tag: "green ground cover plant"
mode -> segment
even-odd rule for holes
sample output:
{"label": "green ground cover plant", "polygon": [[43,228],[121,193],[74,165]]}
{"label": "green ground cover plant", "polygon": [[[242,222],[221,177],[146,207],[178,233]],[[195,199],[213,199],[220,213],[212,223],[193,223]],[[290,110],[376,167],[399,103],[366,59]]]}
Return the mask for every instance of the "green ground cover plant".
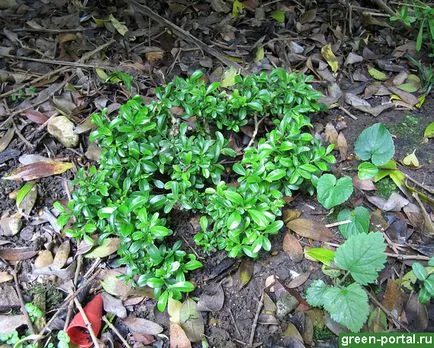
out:
{"label": "green ground cover plant", "polygon": [[[186,280],[186,273],[202,266],[194,255],[181,250],[181,242],[173,236],[171,211],[188,210],[201,214],[201,230],[193,239],[208,252],[225,249],[231,257],[243,256],[256,257],[261,249],[271,250],[270,235],[276,234],[284,226],[280,218],[285,197],[300,189],[312,193],[322,172],[327,171],[335,159],[331,153],[333,146],[325,148],[309,131],[311,124],[306,114],[320,110],[322,106],[316,101],[321,95],[308,84],[310,78],[280,69],[245,77],[236,76],[233,85],[222,89],[220,82],[206,83],[200,71],[186,79],[178,78],[167,85],[156,90],[156,99],[146,106],[140,97],[134,97],[121,107],[116,117],[108,118],[105,111],[91,116],[97,128],[91,135],[91,140],[97,141],[102,150],[99,165],[78,171],[74,182],[75,188],[67,208],[55,205],[62,212],[58,220],[63,226],[72,218],[67,230],[69,236],[95,244],[113,236],[121,238],[118,264],[127,266],[127,279],[136,279],[138,285],[152,287],[158,300],[158,308],[163,311],[169,298],[180,299],[182,294],[194,290],[193,284]],[[229,146],[228,137],[230,131],[237,132],[251,120],[258,117],[268,117],[275,126],[257,145],[246,148],[242,157]],[[223,181],[223,172],[229,173]],[[234,162],[232,167],[224,163]]]}

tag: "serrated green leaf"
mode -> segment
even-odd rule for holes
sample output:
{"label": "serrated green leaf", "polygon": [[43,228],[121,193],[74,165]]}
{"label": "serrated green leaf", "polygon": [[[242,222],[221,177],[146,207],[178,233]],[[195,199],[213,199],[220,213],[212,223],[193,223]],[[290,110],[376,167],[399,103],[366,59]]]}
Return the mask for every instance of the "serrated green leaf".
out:
{"label": "serrated green leaf", "polygon": [[363,234],[365,233],[350,236],[348,240],[336,250],[335,262],[339,268],[349,271],[353,279],[360,284],[364,285],[375,282],[375,281],[378,276],[378,272],[382,270],[386,261],[386,257],[385,252],[386,246],[383,235],[378,232],[371,232],[373,233]]}
{"label": "serrated green leaf", "polygon": [[342,203],[346,201],[351,195],[353,191],[353,186],[351,177],[346,176],[341,178],[337,181],[335,176],[331,174],[323,174],[319,179],[317,185],[317,196],[318,200],[325,208],[329,209]]}
{"label": "serrated green leaf", "polygon": [[392,137],[390,133],[382,123],[377,123],[362,131],[355,143],[355,152],[358,157],[365,161],[370,160],[377,166],[385,165],[390,160],[391,160],[395,152],[395,149]]}
{"label": "serrated green leaf", "polygon": [[369,308],[368,297],[364,289],[358,283],[353,283],[346,287],[328,287],[325,291],[323,296],[324,300],[324,307],[330,314],[332,319],[345,326],[353,332],[359,332],[367,320],[369,313]]}
{"label": "serrated green leaf", "polygon": [[351,236],[362,233],[368,233],[369,229],[370,217],[369,211],[363,207],[357,207],[352,211],[346,209],[342,210],[338,215],[337,220],[340,221],[350,220],[353,222],[346,224],[339,226],[339,230],[346,240]]}
{"label": "serrated green leaf", "polygon": [[325,300],[324,296],[328,287],[322,280],[316,280],[311,283],[311,284],[306,293],[306,299],[307,301],[310,305],[319,307],[324,305]]}

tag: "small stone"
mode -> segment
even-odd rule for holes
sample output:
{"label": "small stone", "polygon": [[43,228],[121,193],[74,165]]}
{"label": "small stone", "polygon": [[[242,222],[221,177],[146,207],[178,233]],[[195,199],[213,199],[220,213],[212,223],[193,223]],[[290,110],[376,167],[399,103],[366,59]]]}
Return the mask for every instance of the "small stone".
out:
{"label": "small stone", "polygon": [[79,137],[78,135],[74,133],[74,125],[67,117],[63,116],[57,116],[59,117],[54,117],[49,121],[47,129],[50,134],[52,135],[66,147],[69,148],[75,147],[78,145]]}

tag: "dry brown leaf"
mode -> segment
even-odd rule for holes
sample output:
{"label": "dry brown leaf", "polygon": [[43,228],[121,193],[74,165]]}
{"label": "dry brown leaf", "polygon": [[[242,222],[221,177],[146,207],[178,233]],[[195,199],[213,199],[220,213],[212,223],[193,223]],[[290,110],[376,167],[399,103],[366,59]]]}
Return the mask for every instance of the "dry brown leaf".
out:
{"label": "dry brown leaf", "polygon": [[2,258],[8,261],[17,261],[29,259],[35,256],[38,252],[31,248],[13,248],[9,249],[0,249],[0,258]]}
{"label": "dry brown leaf", "polygon": [[179,324],[170,322],[170,348],[191,348],[191,343],[187,336],[185,332]]}
{"label": "dry brown leaf", "polygon": [[287,223],[286,225],[289,229],[302,236],[308,238],[315,240],[322,241],[329,241],[334,237],[330,229],[329,229],[322,223],[306,219],[300,218]]}
{"label": "dry brown leaf", "polygon": [[198,311],[205,311],[216,312],[220,311],[224,304],[224,292],[221,284],[216,284],[210,283],[212,284],[207,284],[206,288],[204,289],[199,298],[197,305]]}
{"label": "dry brown leaf", "polygon": [[35,123],[39,124],[43,124],[48,121],[49,118],[47,116],[40,112],[36,110],[30,109],[28,109],[23,112],[23,115],[27,117],[27,118]]}
{"label": "dry brown leaf", "polygon": [[13,279],[13,276],[7,272],[5,271],[1,271],[0,274],[0,284],[6,282],[7,282]]}
{"label": "dry brown leaf", "polygon": [[385,308],[391,312],[394,317],[398,317],[401,313],[403,302],[401,290],[400,281],[398,280],[388,279],[387,284],[382,303]]}
{"label": "dry brown leaf", "polygon": [[408,104],[412,107],[419,103],[419,101],[417,97],[410,93],[404,91],[398,88],[391,86],[387,86],[387,87],[391,92],[395,94],[403,101]]}
{"label": "dry brown leaf", "polygon": [[14,330],[23,325],[26,325],[27,321],[24,315],[0,315],[0,334],[4,334],[9,333]]}
{"label": "dry brown leaf", "polygon": [[346,160],[347,156],[348,146],[347,141],[343,133],[341,132],[340,132],[337,139],[337,146],[339,150],[340,154],[341,160],[342,161]]}
{"label": "dry brown leaf", "polygon": [[372,180],[373,179],[368,179],[362,180],[358,178],[358,174],[353,177],[353,185],[358,189],[365,191],[369,191],[376,190],[376,188]]}
{"label": "dry brown leaf", "polygon": [[53,258],[52,253],[48,250],[45,250],[41,251],[35,261],[34,265],[36,269],[38,269],[49,266],[50,265],[53,263]]}
{"label": "dry brown leaf", "polygon": [[338,135],[338,133],[332,123],[327,123],[326,127],[325,128],[325,138],[328,143],[332,144],[337,145]]}
{"label": "dry brown leaf", "polygon": [[301,211],[300,211],[296,209],[285,209],[283,212],[283,219],[284,223],[287,223],[292,220],[299,218],[301,215]]}
{"label": "dry brown leaf", "polygon": [[290,281],[286,286],[289,288],[296,288],[302,285],[308,280],[311,273],[310,271],[303,273],[298,276]]}
{"label": "dry brown leaf", "polygon": [[69,162],[59,162],[51,160],[49,161],[38,162],[31,164],[22,166],[15,169],[7,176],[3,177],[3,179],[10,180],[16,180],[29,181],[37,179],[54,175],[60,174],[72,168],[73,164]]}
{"label": "dry brown leaf", "polygon": [[12,139],[15,133],[13,127],[10,127],[6,132],[0,139],[0,153],[4,151],[8,146]]}
{"label": "dry brown leaf", "polygon": [[123,320],[124,323],[129,329],[132,332],[144,335],[156,335],[162,332],[164,328],[160,325],[152,321],[145,319],[132,316],[130,316]]}
{"label": "dry brown leaf", "polygon": [[55,255],[53,262],[53,267],[60,269],[65,265],[68,259],[70,251],[70,245],[69,240],[67,240],[61,244],[58,249]]}
{"label": "dry brown leaf", "polygon": [[102,258],[110,255],[117,251],[121,242],[121,238],[106,238],[102,243],[102,244],[98,246],[90,252],[85,255],[85,258]]}
{"label": "dry brown leaf", "polygon": [[287,232],[283,240],[283,249],[290,257],[295,263],[302,261],[304,257],[303,250],[303,249],[300,243],[297,238],[292,235],[291,233]]}

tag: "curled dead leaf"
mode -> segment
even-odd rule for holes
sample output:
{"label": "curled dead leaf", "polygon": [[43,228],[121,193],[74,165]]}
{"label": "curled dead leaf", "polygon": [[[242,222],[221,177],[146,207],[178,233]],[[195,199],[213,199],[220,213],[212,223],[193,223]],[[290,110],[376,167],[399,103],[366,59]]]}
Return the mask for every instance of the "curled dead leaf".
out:
{"label": "curled dead leaf", "polygon": [[289,229],[302,236],[308,238],[320,241],[329,241],[333,238],[333,234],[330,229],[323,224],[319,222],[301,218],[293,220],[286,224]]}
{"label": "curled dead leaf", "polygon": [[283,249],[290,257],[293,261],[297,263],[303,260],[304,256],[303,251],[303,249],[300,243],[297,238],[292,235],[291,233],[287,232],[285,235],[283,242]]}

